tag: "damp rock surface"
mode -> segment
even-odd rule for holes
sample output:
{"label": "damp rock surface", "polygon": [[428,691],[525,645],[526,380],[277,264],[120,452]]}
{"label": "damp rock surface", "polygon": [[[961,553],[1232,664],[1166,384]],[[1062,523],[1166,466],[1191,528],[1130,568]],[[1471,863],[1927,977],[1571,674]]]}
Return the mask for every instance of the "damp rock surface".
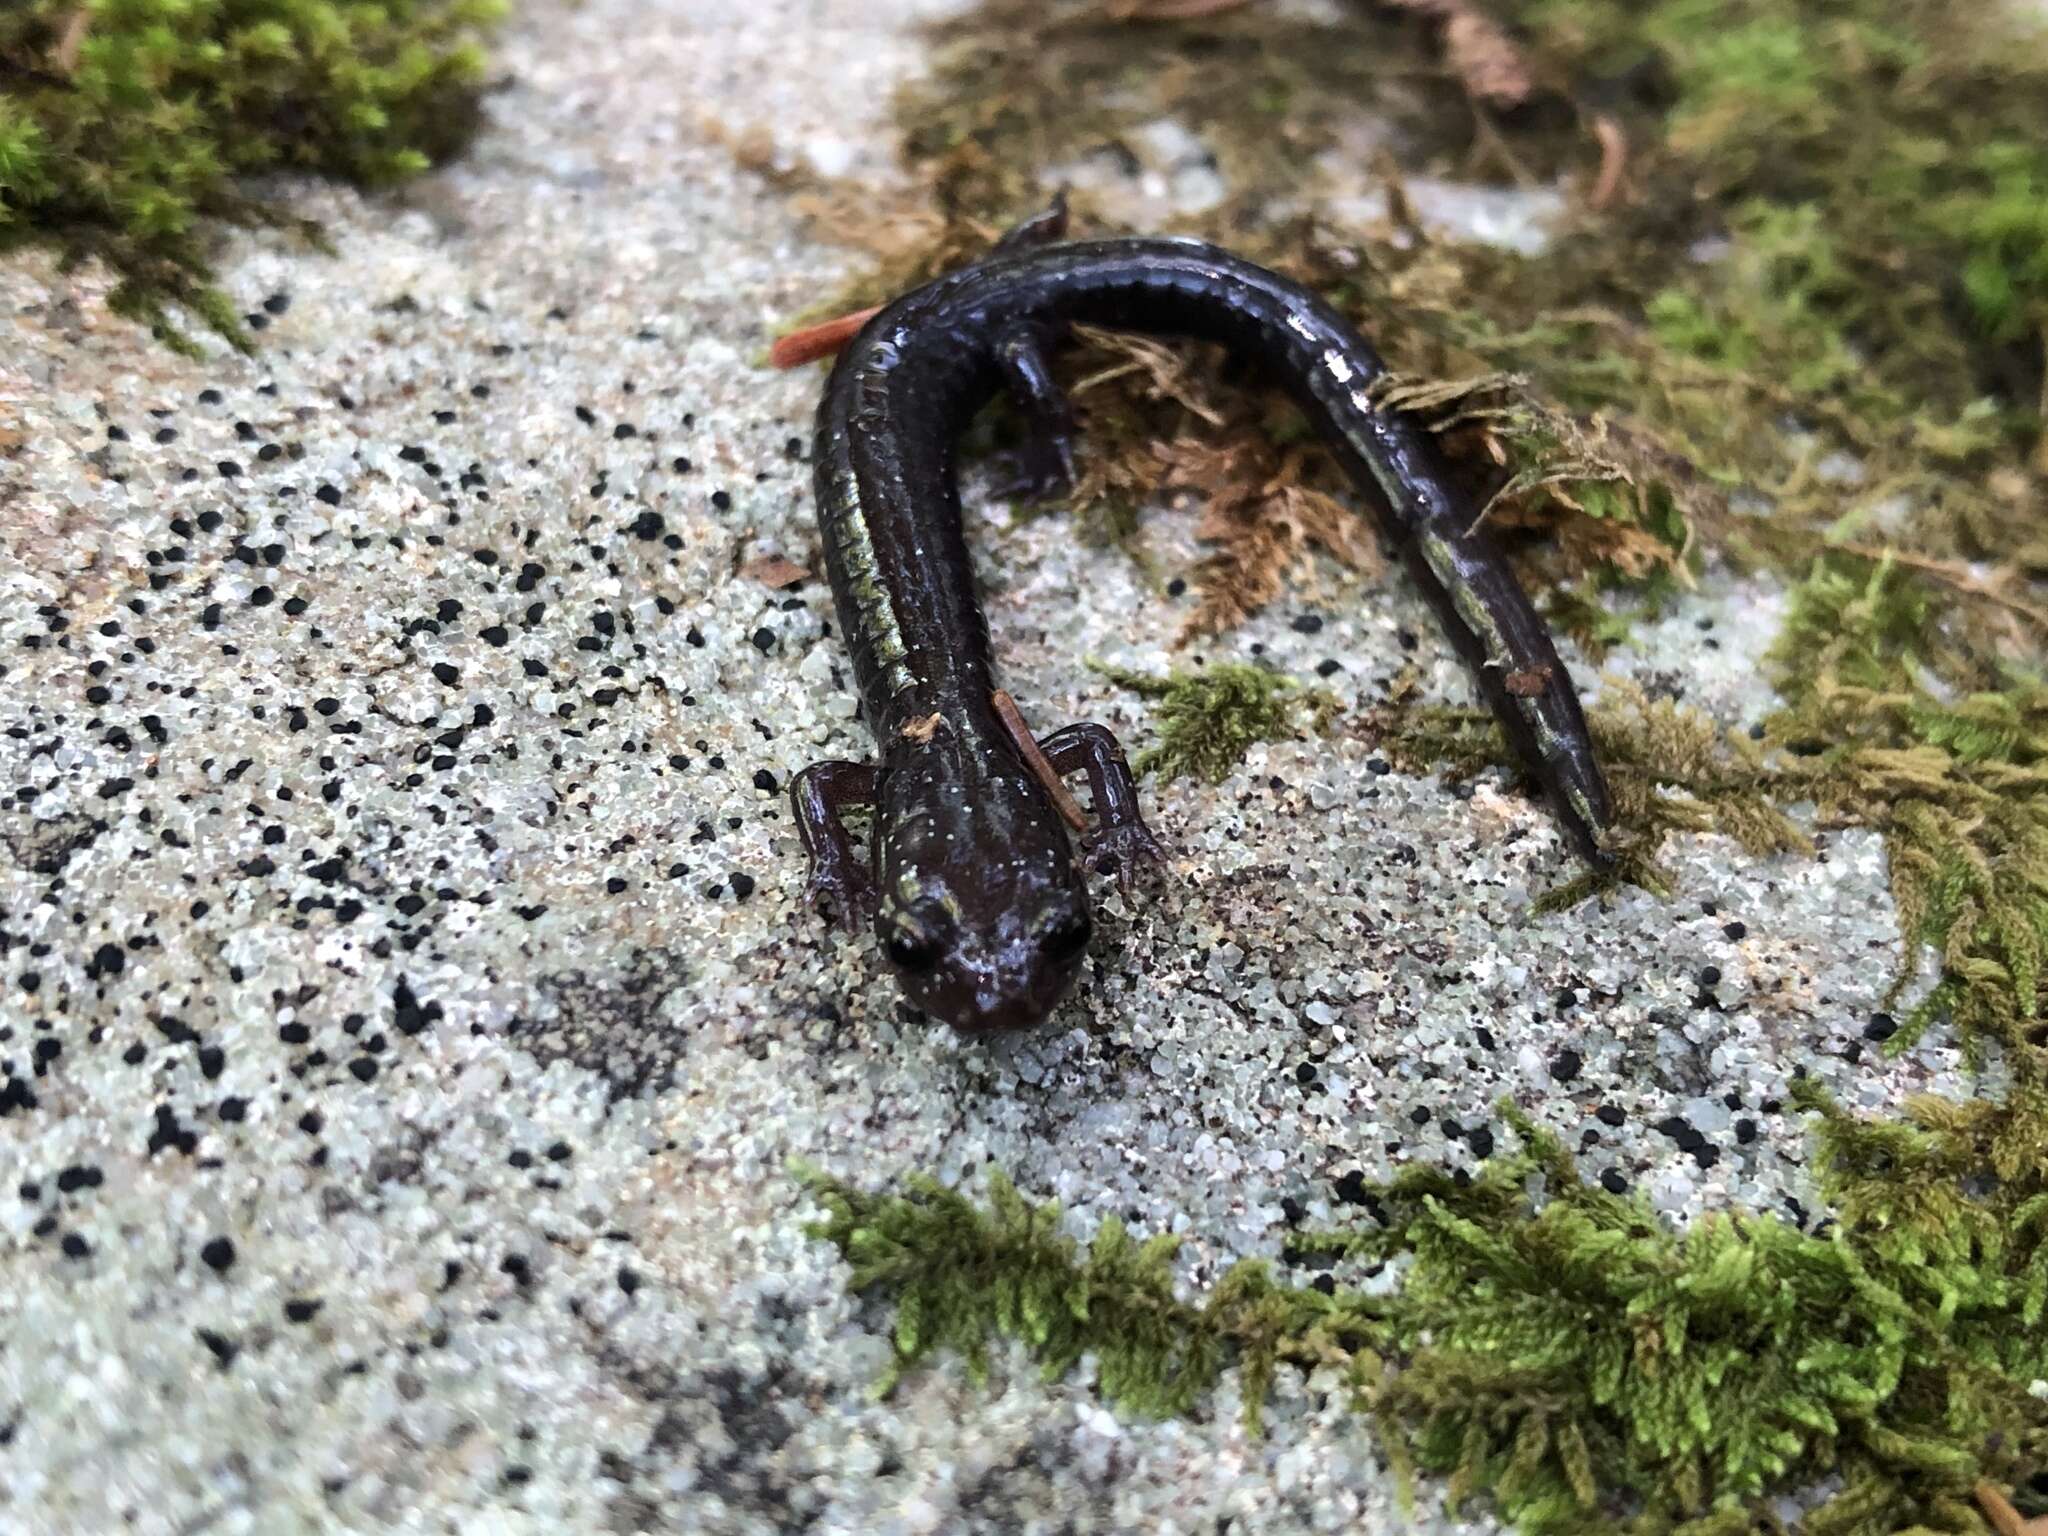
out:
{"label": "damp rock surface", "polygon": [[[1962,1084],[1945,1048],[1873,1061],[1899,941],[1875,839],[1828,833],[1818,859],[1757,859],[1705,836],[1667,849],[1682,890],[1535,916],[1531,899],[1572,872],[1552,822],[1495,774],[1458,788],[1393,769],[1361,734],[1261,748],[1223,785],[1146,785],[1169,865],[1128,903],[1105,882],[1097,937],[1076,995],[1032,1038],[963,1042],[905,1007],[872,949],[807,914],[786,785],[811,760],[867,755],[813,532],[807,451],[820,374],[765,369],[768,339],[852,269],[703,127],[764,128],[787,162],[890,180],[889,90],[921,66],[916,0],[595,0],[523,7],[475,149],[393,202],[295,188],[338,247],[328,258],[261,234],[227,244],[222,281],[263,327],[258,355],[187,362],[108,313],[101,279],[20,257],[0,269],[10,339],[0,369],[0,1210],[0,1527],[31,1533],[381,1529],[585,1532],[1386,1532],[1407,1528],[1375,1446],[1327,1383],[1283,1378],[1259,1440],[1238,1425],[1234,1378],[1197,1421],[1147,1424],[1003,1355],[986,1390],[938,1365],[875,1401],[888,1319],[852,1298],[788,1166],[797,1158],[870,1186],[919,1168],[973,1186],[992,1161],[1089,1231],[1104,1216],[1179,1234],[1191,1294],[1241,1256],[1278,1257],[1289,1223],[1345,1220],[1340,1188],[1417,1161],[1465,1168],[1510,1136],[1493,1107],[1507,1095],[1581,1151],[1587,1176],[1645,1192],[1675,1221],[1734,1206],[1811,1219],[1812,1188],[1785,1084],[1804,1069],[1859,1106]],[[1163,671],[1191,599],[1166,584],[1199,558],[1186,511],[1147,523],[1154,572],[1079,545],[1059,519],[1017,520],[976,490],[968,501],[1006,683],[1041,728],[1092,718],[1145,745],[1151,706],[1105,684],[1084,659]],[[1442,700],[1470,693],[1413,591],[1328,570],[1202,656],[1259,660],[1369,707],[1411,662]],[[1742,726],[1770,707],[1757,664],[1782,606],[1773,589],[1712,577],[1607,667]],[[1487,1529],[1424,1489],[1426,1529]],[[771,587],[770,559],[812,574]]]}

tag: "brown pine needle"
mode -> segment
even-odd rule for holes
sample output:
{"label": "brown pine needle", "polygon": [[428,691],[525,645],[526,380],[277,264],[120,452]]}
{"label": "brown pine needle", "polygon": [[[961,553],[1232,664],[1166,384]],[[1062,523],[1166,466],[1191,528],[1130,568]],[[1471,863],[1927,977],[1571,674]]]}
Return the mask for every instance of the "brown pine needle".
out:
{"label": "brown pine needle", "polygon": [[1844,541],[1826,547],[1874,561],[1890,560],[1894,564],[1925,573],[1967,595],[1979,598],[2004,608],[2044,631],[2048,631],[2048,609],[2012,596],[2001,589],[1997,583],[1978,577],[1963,564],[1916,555],[1889,547],[1879,547]]}
{"label": "brown pine needle", "polygon": [[1078,803],[1045,756],[1011,696],[999,688],[992,693],[992,702],[999,720],[1005,727],[1025,764],[1042,783],[1058,812],[1076,832],[1086,832],[1088,822]]}
{"label": "brown pine needle", "polygon": [[1389,5],[1432,17],[1440,26],[1446,59],[1473,99],[1497,107],[1513,107],[1525,101],[1533,88],[1532,76],[1522,52],[1496,21],[1480,12],[1467,0],[1386,0]]}
{"label": "brown pine needle", "polygon": [[1600,167],[1595,183],[1589,195],[1589,206],[1595,210],[1604,210],[1613,204],[1622,189],[1628,161],[1628,145],[1624,131],[1616,119],[1606,114],[1596,114],[1591,121],[1591,129],[1601,149]]}
{"label": "brown pine needle", "polygon": [[1995,1486],[1980,1479],[1974,1486],[1974,1495],[1988,1522],[2000,1536],[2048,1536],[2048,1517],[2024,1518]]}
{"label": "brown pine needle", "polygon": [[1221,14],[1248,4],[1251,0],[1112,0],[1107,10],[1112,19],[1122,21],[1153,21],[1198,19]]}
{"label": "brown pine needle", "polygon": [[51,55],[51,60],[61,75],[68,77],[75,72],[82,48],[92,24],[92,13],[89,7],[81,4],[69,17]]}

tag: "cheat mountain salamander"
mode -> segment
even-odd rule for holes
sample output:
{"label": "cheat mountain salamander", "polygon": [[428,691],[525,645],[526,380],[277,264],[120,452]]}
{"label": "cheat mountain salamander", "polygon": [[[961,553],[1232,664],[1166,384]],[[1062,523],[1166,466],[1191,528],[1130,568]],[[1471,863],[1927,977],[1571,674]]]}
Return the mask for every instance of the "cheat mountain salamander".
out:
{"label": "cheat mountain salamander", "polygon": [[[964,540],[954,443],[969,419],[1000,387],[1019,405],[1032,434],[1025,461],[1040,488],[1071,477],[1072,418],[1047,361],[1069,322],[1221,342],[1283,384],[1338,455],[1436,614],[1579,855],[1604,866],[1611,803],[1573,687],[1541,619],[1451,481],[1427,430],[1373,403],[1369,388],[1386,371],[1375,351],[1323,300],[1284,278],[1204,242],[1133,237],[1058,244],[1065,210],[1057,202],[972,266],[941,276],[879,310],[838,357],[816,417],[814,485],[830,583],[879,761],[815,763],[792,781],[792,801],[811,868],[808,898],[828,900],[851,927],[871,914],[885,956],[913,1001],[964,1032],[1020,1027],[1042,1020],[1067,988],[1091,936],[1090,901],[1068,835],[1086,825],[1058,776],[1085,771],[1099,824],[1082,845],[1097,866],[1114,859],[1119,877],[1158,853],[1117,740],[1099,724],[1072,724],[1035,743],[992,674],[989,637]],[[870,858],[856,853],[839,813],[855,805],[874,808]]]}

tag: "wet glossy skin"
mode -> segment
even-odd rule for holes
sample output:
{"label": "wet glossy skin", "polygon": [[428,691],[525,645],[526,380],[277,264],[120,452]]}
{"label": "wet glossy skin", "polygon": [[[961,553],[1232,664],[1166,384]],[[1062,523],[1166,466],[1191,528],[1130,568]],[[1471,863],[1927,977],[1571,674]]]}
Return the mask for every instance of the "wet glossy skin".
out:
{"label": "wet glossy skin", "polygon": [[[1385,370],[1372,348],[1317,296],[1228,252],[1192,241],[1134,239],[1013,246],[898,299],[870,321],[840,357],[818,412],[814,470],[825,558],[865,714],[881,748],[879,765],[818,764],[800,776],[792,791],[812,868],[811,891],[851,918],[872,911],[878,940],[907,992],[931,1013],[965,1030],[1019,1027],[1041,1020],[1069,984],[1086,942],[1087,896],[1064,822],[993,709],[989,643],[961,527],[954,440],[998,387],[1009,390],[1033,427],[1036,478],[1055,481],[1070,462],[1070,422],[1044,358],[1069,321],[1219,341],[1256,362],[1287,387],[1348,469],[1449,635],[1578,853],[1603,865],[1611,806],[1574,689],[1543,624],[1451,482],[1426,430],[1371,403],[1367,389]],[[1117,858],[1120,873],[1156,851],[1115,741],[1097,727],[1072,726],[1041,743],[1059,774],[1087,769],[1099,822],[1088,848]],[[856,804],[875,809],[871,856],[858,856],[837,817]]]}
{"label": "wet glossy skin", "polygon": [[965,1029],[1027,1027],[1045,1016],[1062,996],[1082,958],[1091,931],[1088,893],[1066,829],[1043,788],[1009,750],[992,721],[955,731],[948,717],[926,745],[898,741],[887,754],[877,818],[880,904],[875,926],[883,951],[905,990],[920,1007]]}

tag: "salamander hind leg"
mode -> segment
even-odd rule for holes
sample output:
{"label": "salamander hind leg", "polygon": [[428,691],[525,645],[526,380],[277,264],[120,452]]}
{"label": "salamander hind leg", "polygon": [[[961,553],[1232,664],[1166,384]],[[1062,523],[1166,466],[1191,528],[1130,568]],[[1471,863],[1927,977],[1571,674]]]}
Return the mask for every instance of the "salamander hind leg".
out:
{"label": "salamander hind leg", "polygon": [[1011,227],[997,239],[992,248],[994,252],[1006,252],[1059,240],[1067,234],[1069,209],[1064,188],[1055,192],[1047,207],[1035,212]]}
{"label": "salamander hind leg", "polygon": [[1112,733],[1098,724],[1085,722],[1067,726],[1045,737],[1039,747],[1059,774],[1086,770],[1098,826],[1085,840],[1085,849],[1095,867],[1102,870],[1113,862],[1116,879],[1128,895],[1132,873],[1139,863],[1163,864],[1166,854],[1146,823],[1141,812],[1136,784],[1120,744]]}
{"label": "salamander hind leg", "polygon": [[841,924],[856,932],[874,915],[879,899],[872,873],[855,849],[841,818],[846,809],[873,807],[877,797],[879,774],[875,765],[841,761],[823,761],[800,771],[790,783],[791,802],[801,842],[812,863],[804,895],[807,906],[828,905]]}
{"label": "salamander hind leg", "polygon": [[1057,338],[1055,330],[1042,324],[1023,322],[1006,328],[995,340],[995,357],[1008,396],[1025,419],[1027,436],[1019,457],[1020,477],[1003,492],[1036,500],[1070,488],[1077,482],[1074,453],[1076,431],[1071,406],[1051,370],[1049,356]]}

